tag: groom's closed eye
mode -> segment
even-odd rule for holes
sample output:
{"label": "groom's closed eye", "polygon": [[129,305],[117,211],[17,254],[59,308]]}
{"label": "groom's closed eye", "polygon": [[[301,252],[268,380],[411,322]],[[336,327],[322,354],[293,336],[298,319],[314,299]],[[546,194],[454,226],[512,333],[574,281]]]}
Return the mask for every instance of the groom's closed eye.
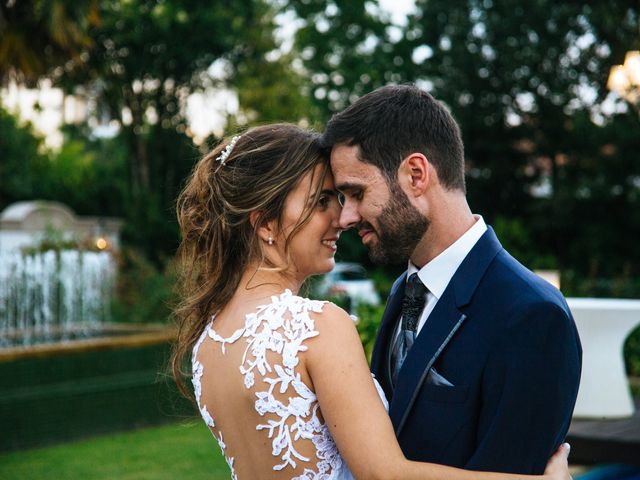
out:
{"label": "groom's closed eye", "polygon": [[350,187],[341,188],[340,190],[342,197],[342,203],[343,207],[345,202],[347,198],[352,200],[359,201],[363,198],[363,189],[358,187],[354,187],[348,186]]}
{"label": "groom's closed eye", "polygon": [[352,182],[345,182],[336,184],[335,188],[344,195],[348,197],[352,197],[354,195],[361,194],[364,190],[366,186],[365,184]]}

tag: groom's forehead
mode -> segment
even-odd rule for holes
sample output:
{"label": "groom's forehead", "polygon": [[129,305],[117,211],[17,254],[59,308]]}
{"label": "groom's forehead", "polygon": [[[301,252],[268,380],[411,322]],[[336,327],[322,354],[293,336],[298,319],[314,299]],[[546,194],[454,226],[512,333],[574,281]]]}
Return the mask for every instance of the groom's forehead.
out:
{"label": "groom's forehead", "polygon": [[360,147],[356,145],[339,144],[332,148],[330,157],[332,170],[335,174],[336,172],[358,176],[362,174],[369,174],[372,168],[377,170],[377,168],[363,158]]}
{"label": "groom's forehead", "polygon": [[332,170],[334,178],[335,188],[340,191],[347,192],[353,190],[361,190],[365,188],[381,184],[386,185],[386,179],[380,170],[375,165],[357,160],[337,160],[332,163]]}

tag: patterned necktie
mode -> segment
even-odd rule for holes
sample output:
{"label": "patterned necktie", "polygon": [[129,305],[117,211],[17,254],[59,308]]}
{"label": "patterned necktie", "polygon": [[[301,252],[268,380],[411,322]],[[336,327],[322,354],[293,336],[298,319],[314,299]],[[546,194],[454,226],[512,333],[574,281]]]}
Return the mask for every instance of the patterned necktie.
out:
{"label": "patterned necktie", "polygon": [[392,351],[392,370],[391,374],[393,386],[395,386],[399,370],[400,370],[408,352],[412,346],[416,337],[418,320],[425,304],[426,298],[427,288],[421,281],[416,272],[409,277],[405,290],[401,313],[402,318],[401,325],[401,330],[395,341]]}

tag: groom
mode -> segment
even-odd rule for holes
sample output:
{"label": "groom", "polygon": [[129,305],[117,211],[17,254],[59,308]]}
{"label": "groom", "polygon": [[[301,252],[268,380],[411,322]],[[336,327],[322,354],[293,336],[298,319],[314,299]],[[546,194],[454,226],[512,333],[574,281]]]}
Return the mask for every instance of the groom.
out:
{"label": "groom", "polygon": [[374,263],[388,264],[408,261],[408,268],[392,286],[373,352],[372,369],[390,401],[389,415],[406,458],[480,470],[539,474],[567,433],[578,389],[581,365],[581,346],[569,308],[560,292],[517,262],[505,250],[481,216],[472,214],[466,200],[463,145],[457,124],[441,104],[415,86],[386,86],[364,96],[330,120],[322,139],[331,151],[331,165],[337,188],[344,197],[341,228],[356,228]]}

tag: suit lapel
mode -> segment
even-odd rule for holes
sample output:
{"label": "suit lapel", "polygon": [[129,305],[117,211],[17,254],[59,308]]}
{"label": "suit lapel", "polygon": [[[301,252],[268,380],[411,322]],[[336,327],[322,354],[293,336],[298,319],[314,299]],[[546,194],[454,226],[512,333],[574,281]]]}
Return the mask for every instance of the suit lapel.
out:
{"label": "suit lapel", "polygon": [[425,325],[408,354],[398,376],[397,382],[389,412],[397,434],[399,434],[417,394],[432,366],[466,318],[464,314],[457,309],[453,289],[447,288],[431,313]]}
{"label": "suit lapel", "polygon": [[406,271],[396,281],[392,287],[376,338],[374,349],[372,354],[371,369],[376,376],[388,399],[392,398],[393,392],[389,376],[390,374],[387,364],[392,337],[400,314],[406,281]]}
{"label": "suit lapel", "polygon": [[490,226],[487,231],[478,241],[457,270],[435,307],[408,354],[398,375],[397,384],[391,401],[389,413],[397,436],[399,436],[406,422],[416,398],[431,368],[459,329],[467,319],[462,308],[468,305],[481,279],[489,265],[502,248]]}

